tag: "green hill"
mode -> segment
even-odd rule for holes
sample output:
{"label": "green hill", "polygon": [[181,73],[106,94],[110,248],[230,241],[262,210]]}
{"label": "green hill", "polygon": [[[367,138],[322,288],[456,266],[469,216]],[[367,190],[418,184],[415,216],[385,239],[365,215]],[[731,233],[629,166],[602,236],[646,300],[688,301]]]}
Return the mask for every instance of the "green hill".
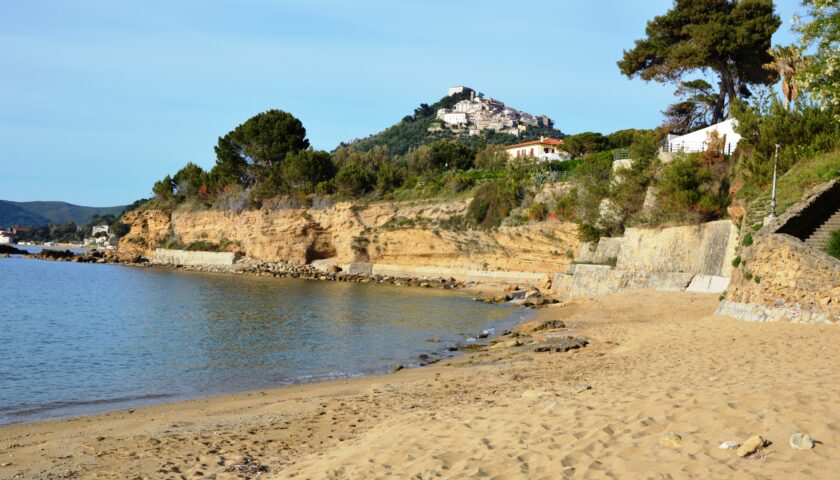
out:
{"label": "green hill", "polygon": [[94,207],[80,206],[58,201],[43,201],[19,202],[0,200],[0,226],[7,227],[14,225],[39,226],[50,224],[62,225],[71,221],[79,225],[87,224],[94,215],[112,214],[118,217],[126,206],[100,207]]}
{"label": "green hill", "polygon": [[430,144],[443,139],[452,139],[472,147],[478,147],[488,144],[507,145],[539,138],[542,136],[560,139],[566,136],[562,131],[549,127],[530,127],[518,136],[487,130],[478,135],[459,134],[447,129],[434,132],[429,132],[429,127],[438,122],[437,111],[443,108],[452,109],[457,102],[470,98],[473,91],[468,89],[460,93],[444,97],[431,105],[423,103],[411,114],[406,116],[396,124],[380,132],[361,139],[342,143],[339,148],[345,147],[361,151],[367,151],[379,146],[387,147],[389,153],[393,155],[402,155],[422,145]]}

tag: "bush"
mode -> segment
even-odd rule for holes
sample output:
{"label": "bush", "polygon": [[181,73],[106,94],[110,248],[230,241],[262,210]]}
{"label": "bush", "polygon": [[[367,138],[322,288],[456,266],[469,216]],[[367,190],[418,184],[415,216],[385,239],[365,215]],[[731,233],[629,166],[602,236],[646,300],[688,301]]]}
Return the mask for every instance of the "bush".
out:
{"label": "bush", "polygon": [[747,233],[744,237],[742,241],[742,245],[745,247],[750,247],[753,243],[753,238],[751,233]]}
{"label": "bush", "polygon": [[540,202],[532,203],[528,209],[528,218],[533,221],[544,221],[547,215],[547,210],[546,205]]}
{"label": "bush", "polygon": [[840,259],[840,230],[836,230],[830,235],[826,250],[829,254],[836,258]]}
{"label": "bush", "polygon": [[732,261],[732,264],[733,268],[738,268],[741,263],[741,259],[742,260],[740,256],[736,256]]}
{"label": "bush", "polygon": [[515,181],[511,179],[487,182],[477,189],[473,199],[469,206],[467,214],[469,220],[474,224],[486,228],[491,228],[500,225],[503,220],[509,216],[511,210],[519,206],[523,195],[522,187]]}

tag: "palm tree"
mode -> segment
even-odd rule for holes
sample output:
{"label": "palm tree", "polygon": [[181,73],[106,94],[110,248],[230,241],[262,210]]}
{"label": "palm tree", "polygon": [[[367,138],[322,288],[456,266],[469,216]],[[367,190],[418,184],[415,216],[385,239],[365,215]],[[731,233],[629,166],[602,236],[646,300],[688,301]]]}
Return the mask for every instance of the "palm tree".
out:
{"label": "palm tree", "polygon": [[778,45],[768,51],[774,61],[763,65],[764,69],[775,72],[780,76],[782,84],[782,90],[784,101],[784,106],[787,111],[792,103],[799,97],[798,80],[795,78],[798,71],[805,66],[805,59],[802,55],[802,50],[798,47],[794,45],[788,46],[782,46]]}

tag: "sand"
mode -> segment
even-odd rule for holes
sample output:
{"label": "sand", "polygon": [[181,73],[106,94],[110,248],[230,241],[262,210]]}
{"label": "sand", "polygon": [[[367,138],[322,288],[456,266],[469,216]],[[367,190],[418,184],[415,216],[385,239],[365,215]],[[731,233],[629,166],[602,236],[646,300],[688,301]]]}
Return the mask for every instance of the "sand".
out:
{"label": "sand", "polygon": [[[540,319],[564,319],[570,332],[588,336],[592,345],[565,353],[514,353],[510,348],[477,353],[442,365],[401,371],[391,375],[301,385],[58,421],[0,428],[0,478],[184,478],[369,479],[486,478],[491,479],[638,478],[838,478],[840,465],[840,330],[835,326],[749,323],[711,315],[718,301],[716,296],[684,293],[634,292],[574,301],[539,311]],[[751,435],[761,435],[772,443],[748,459],[717,447],[723,441],[745,442]],[[794,432],[809,432],[817,442],[815,449],[796,452],[787,443]]]}

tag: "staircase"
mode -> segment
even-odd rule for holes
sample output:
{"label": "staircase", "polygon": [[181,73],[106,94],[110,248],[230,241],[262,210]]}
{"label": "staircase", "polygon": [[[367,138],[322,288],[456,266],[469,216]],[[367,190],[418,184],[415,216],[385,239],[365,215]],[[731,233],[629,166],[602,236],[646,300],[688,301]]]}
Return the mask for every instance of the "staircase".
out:
{"label": "staircase", "polygon": [[835,231],[840,230],[840,205],[833,215],[814,231],[805,241],[806,244],[814,248],[822,250],[826,248],[830,235]]}

